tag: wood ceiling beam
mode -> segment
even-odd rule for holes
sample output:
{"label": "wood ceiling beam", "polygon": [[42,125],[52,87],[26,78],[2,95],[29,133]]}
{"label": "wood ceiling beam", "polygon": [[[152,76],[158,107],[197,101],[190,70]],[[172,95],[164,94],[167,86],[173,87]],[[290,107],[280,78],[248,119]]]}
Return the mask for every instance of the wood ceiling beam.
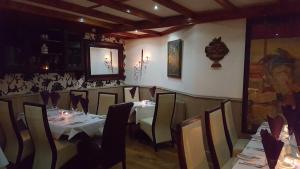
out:
{"label": "wood ceiling beam", "polygon": [[182,14],[183,15],[184,15],[193,19],[196,19],[197,17],[196,13],[195,13],[189,9],[177,3],[172,0],[151,0],[158,3],[168,8],[178,12]]}
{"label": "wood ceiling beam", "polygon": [[[5,1],[0,1],[0,8],[5,9],[14,10],[29,13],[37,15],[45,16],[60,19],[74,22],[78,22],[78,21],[81,16],[79,16],[63,12],[43,8],[36,6],[23,3],[11,1],[12,0],[3,0]],[[109,23],[96,20],[88,18],[85,18],[84,24],[93,25],[93,26],[100,27],[108,29],[113,29],[115,26],[115,24],[111,24]]]}
{"label": "wood ceiling beam", "polygon": [[[299,5],[300,7],[300,2],[293,1],[295,2],[286,3],[282,4],[274,3],[266,5],[260,5],[240,8],[236,11],[237,10],[218,10],[202,12],[197,13],[198,17],[196,21],[191,24],[203,23],[217,21],[235,19],[245,18],[249,18],[265,16],[269,16],[288,15],[300,14]],[[185,16],[173,16],[171,17],[163,18],[159,24],[154,24],[150,22],[144,21],[140,21],[136,22],[136,26],[135,29],[130,28],[125,26],[121,27],[117,27],[112,31],[118,32],[129,31],[133,30],[137,29],[139,30],[173,26],[184,25],[189,24]]]}
{"label": "wood ceiling beam", "polygon": [[134,24],[133,21],[127,19],[112,15],[102,12],[94,10],[90,10],[90,9],[66,2],[62,1],[58,1],[40,0],[28,0],[30,1],[45,5],[57,8],[74,12],[90,16],[97,18],[111,21],[122,24],[128,25],[132,25]]}
{"label": "wood ceiling beam", "polygon": [[132,33],[124,32],[118,32],[114,33],[108,33],[103,35],[113,35],[121,37],[132,38],[138,38],[138,35]]}
{"label": "wood ceiling beam", "polygon": [[114,9],[129,14],[142,18],[146,19],[152,22],[156,23],[160,22],[160,17],[151,13],[149,13],[139,9],[125,4],[111,0],[89,0],[95,3],[97,3]]}
{"label": "wood ceiling beam", "polygon": [[152,30],[138,30],[141,32],[149,34],[156,36],[161,36],[162,34],[160,32]]}
{"label": "wood ceiling beam", "polygon": [[175,26],[170,28],[166,30],[161,32],[162,35],[164,35],[172,33],[180,30],[185,28],[193,26],[191,25],[193,24],[189,25],[185,25]]}
{"label": "wood ceiling beam", "polygon": [[228,0],[214,0],[221,5],[224,9],[231,10],[237,9],[237,7],[232,3]]}

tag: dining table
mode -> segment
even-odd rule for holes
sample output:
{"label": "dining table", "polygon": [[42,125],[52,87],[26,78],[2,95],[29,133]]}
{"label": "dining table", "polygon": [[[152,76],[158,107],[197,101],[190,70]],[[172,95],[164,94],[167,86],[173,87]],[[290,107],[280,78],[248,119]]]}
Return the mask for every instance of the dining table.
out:
{"label": "dining table", "polygon": [[[251,136],[252,138],[240,154],[237,155],[237,160],[232,169],[255,169],[259,168],[264,169],[269,169],[266,156],[263,145],[261,139],[260,132],[262,129],[267,130],[270,134],[270,128],[268,122],[263,122],[258,129],[256,133]],[[288,135],[288,128],[285,124],[281,131],[279,139],[285,144],[282,149],[278,160],[275,169],[300,169],[300,156],[296,142],[295,135]]]}
{"label": "dining table", "polygon": [[[86,134],[90,137],[92,137],[96,135],[101,135],[105,123],[106,117],[106,116],[97,115],[89,113],[86,113],[78,111],[61,109],[55,108],[57,109],[47,109],[47,114],[49,125],[52,135],[54,139],[59,139],[63,136],[67,136],[67,139],[70,140],[75,137],[78,133],[82,133],[82,132]],[[19,115],[19,119],[22,119],[25,123],[26,124],[24,113],[20,113]]]}
{"label": "dining table", "polygon": [[1,146],[0,149],[0,169],[4,169],[9,163],[6,157],[3,152]]}
{"label": "dining table", "polygon": [[155,108],[155,102],[148,100],[141,100],[143,101],[133,102],[134,104],[132,108],[130,113],[129,122],[133,122],[137,124],[141,121],[140,120],[145,118],[152,117],[154,116]]}

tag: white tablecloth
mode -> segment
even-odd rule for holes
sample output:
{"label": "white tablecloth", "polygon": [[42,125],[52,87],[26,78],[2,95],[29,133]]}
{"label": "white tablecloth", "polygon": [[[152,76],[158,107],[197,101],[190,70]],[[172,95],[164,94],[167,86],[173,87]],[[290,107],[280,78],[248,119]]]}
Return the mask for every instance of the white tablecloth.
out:
{"label": "white tablecloth", "polygon": [[[81,132],[85,132],[88,136],[93,137],[93,136],[101,134],[102,128],[103,128],[105,123],[105,119],[98,115],[90,114],[88,113],[87,115],[81,112],[74,112],[67,115],[59,115],[57,110],[56,112],[51,111],[53,112],[48,111],[48,118],[49,124],[52,134],[53,137],[57,139],[59,138],[63,135],[68,135],[68,140],[72,139],[75,135]],[[61,109],[60,112],[62,111]]]}
{"label": "white tablecloth", "polygon": [[3,152],[1,146],[0,148],[0,168],[2,168],[3,166],[3,168],[9,164]]}
{"label": "white tablecloth", "polygon": [[[245,160],[239,159],[238,159],[237,163],[234,165],[233,169],[255,169],[259,168],[264,169],[269,169],[267,162],[265,153],[263,150],[263,146],[261,141],[259,138],[261,129],[267,129],[270,133],[270,130],[267,122],[264,122],[259,128],[254,136],[243,151],[242,150],[242,154],[259,157],[259,159],[255,159],[251,160],[250,163],[262,165],[265,167],[258,167],[241,164],[241,163],[250,161]],[[294,146],[297,144],[293,135],[290,141],[287,140],[287,130],[286,125],[282,130],[281,135],[280,133],[280,138],[284,143],[285,144],[281,152],[279,159],[275,168],[278,169],[283,169],[282,165],[279,165],[282,163],[284,155],[286,154],[286,152],[291,150],[291,147],[289,143]],[[300,169],[300,161],[295,161],[295,169]],[[293,149],[293,151],[298,151],[297,149]]]}
{"label": "white tablecloth", "polygon": [[[87,115],[81,112],[73,112],[69,110],[49,109],[48,108],[47,112],[49,124],[52,135],[55,139],[59,139],[62,135],[67,135],[69,140],[73,138],[77,133],[83,132],[87,134],[88,136],[92,137],[96,135],[100,135],[105,123],[105,118],[102,118],[102,116],[91,114],[88,113]],[[61,111],[67,112],[71,112],[70,114],[66,115],[61,115]],[[24,120],[25,120],[24,115],[25,114],[20,114],[20,118]]]}
{"label": "white tablecloth", "polygon": [[137,125],[141,119],[145,118],[152,117],[154,116],[155,106],[155,102],[148,101],[146,100],[142,100],[144,101],[137,102],[133,102],[134,104],[131,110],[130,117],[131,118],[129,118],[131,122],[135,122]]}

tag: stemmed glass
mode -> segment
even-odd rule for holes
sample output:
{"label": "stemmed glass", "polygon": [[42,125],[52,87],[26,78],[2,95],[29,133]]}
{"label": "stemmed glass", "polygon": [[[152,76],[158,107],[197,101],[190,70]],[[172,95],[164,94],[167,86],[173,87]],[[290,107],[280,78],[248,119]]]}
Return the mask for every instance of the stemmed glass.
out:
{"label": "stemmed glass", "polygon": [[60,94],[56,92],[52,92],[50,93],[50,97],[52,104],[53,108],[55,109],[59,108],[56,106],[58,105],[58,101],[60,98]]}
{"label": "stemmed glass", "polygon": [[86,97],[86,99],[82,98],[80,98],[80,102],[82,106],[84,112],[87,116],[88,110],[88,105],[89,101]]}
{"label": "stemmed glass", "polygon": [[76,111],[77,109],[78,104],[80,100],[81,96],[76,96],[72,94],[71,95],[70,97],[71,101],[71,107],[72,111]]}

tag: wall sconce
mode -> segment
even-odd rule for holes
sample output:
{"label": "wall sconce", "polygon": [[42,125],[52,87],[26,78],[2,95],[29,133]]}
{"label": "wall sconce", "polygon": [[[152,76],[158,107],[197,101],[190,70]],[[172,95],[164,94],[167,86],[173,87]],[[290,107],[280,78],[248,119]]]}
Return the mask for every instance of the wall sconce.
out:
{"label": "wall sconce", "polygon": [[149,56],[144,57],[143,50],[142,48],[141,56],[140,61],[139,59],[138,63],[136,63],[134,67],[134,71],[135,79],[138,79],[138,74],[139,74],[141,78],[142,74],[144,68],[145,71],[147,68],[147,66],[149,62]]}
{"label": "wall sconce", "polygon": [[110,51],[110,55],[108,58],[106,55],[104,63],[107,68],[108,69],[112,71],[113,74],[112,58],[112,51]]}

